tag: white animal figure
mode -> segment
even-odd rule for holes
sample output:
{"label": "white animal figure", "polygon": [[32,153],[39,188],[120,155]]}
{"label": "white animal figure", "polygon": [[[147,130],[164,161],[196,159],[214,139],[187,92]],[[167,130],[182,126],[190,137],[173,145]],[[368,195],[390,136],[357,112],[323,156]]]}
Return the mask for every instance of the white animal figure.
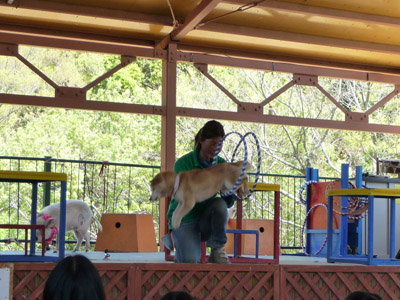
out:
{"label": "white animal figure", "polygon": [[[95,219],[91,210],[85,202],[81,200],[66,200],[66,232],[73,231],[77,239],[77,243],[73,252],[76,252],[81,246],[83,239],[85,239],[86,252],[88,252],[90,248],[90,241],[89,228],[92,222],[95,221],[99,231],[102,231],[102,227],[99,221]],[[59,251],[59,239],[58,232],[60,224],[60,203],[55,203],[45,207],[37,214],[37,225],[45,225],[45,235],[46,243],[50,244],[53,238],[57,235],[56,251]],[[37,240],[38,241],[42,240],[42,234],[40,230],[36,230]]]}

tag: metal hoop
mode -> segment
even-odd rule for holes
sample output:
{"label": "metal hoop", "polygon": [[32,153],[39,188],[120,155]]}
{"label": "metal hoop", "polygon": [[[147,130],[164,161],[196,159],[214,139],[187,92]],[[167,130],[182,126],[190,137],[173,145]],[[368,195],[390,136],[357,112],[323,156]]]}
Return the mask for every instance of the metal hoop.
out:
{"label": "metal hoop", "polygon": [[[231,190],[226,193],[220,194],[223,196],[234,194],[237,198],[242,200],[248,198],[254,191],[256,186],[259,179],[260,170],[261,164],[261,152],[259,142],[255,134],[251,132],[246,133],[244,136],[237,132],[230,132],[224,136],[218,144],[215,152],[212,164],[213,166],[216,162],[217,156],[221,150],[223,141],[231,134],[237,134],[240,138],[239,142],[235,148],[231,161],[233,162],[235,155],[242,142],[244,146],[244,159],[242,168],[241,173]],[[247,163],[248,154],[247,147],[246,138],[248,135],[252,135],[256,143],[258,154],[258,159],[256,177],[254,184],[247,195],[242,198],[237,197],[234,193],[239,185],[244,175],[246,169]]]}
{"label": "metal hoop", "polygon": [[[328,208],[326,204],[322,203],[318,203],[312,207],[307,213],[305,217],[305,219],[303,223],[301,235],[301,246],[305,255],[310,255],[306,250],[304,246],[304,242],[303,238],[305,226],[307,221],[307,219],[312,210],[313,210],[319,206],[321,206],[325,207],[325,208],[328,213]],[[313,254],[311,255],[317,255],[322,251],[326,244],[328,239],[328,238],[327,234],[325,240],[323,243],[320,249]]]}

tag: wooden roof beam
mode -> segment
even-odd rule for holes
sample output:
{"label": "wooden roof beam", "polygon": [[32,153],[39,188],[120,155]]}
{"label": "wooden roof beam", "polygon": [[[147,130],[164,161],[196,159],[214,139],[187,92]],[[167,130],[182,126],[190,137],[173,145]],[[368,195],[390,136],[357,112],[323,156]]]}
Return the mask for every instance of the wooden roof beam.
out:
{"label": "wooden roof beam", "polygon": [[119,38],[111,36],[74,32],[63,30],[58,30],[23,26],[11,25],[0,23],[0,41],[6,41],[11,44],[48,47],[64,49],[95,52],[133,56],[137,56],[154,57],[154,42],[143,40],[127,38]]}
{"label": "wooden roof beam", "polygon": [[372,113],[376,111],[377,109],[381,107],[388,102],[393,98],[398,95],[400,91],[400,87],[399,85],[395,85],[395,87],[393,91],[369,109],[364,113],[368,116]]}
{"label": "wooden roof beam", "polygon": [[374,52],[398,54],[400,51],[400,46],[394,45],[375,43],[327,37],[287,32],[283,31],[271,30],[241,26],[218,23],[208,23],[203,25],[200,30],[236,35],[241,35],[249,37],[268,39],[306,44],[311,44],[321,46],[334,47],[352,49],[370,51]]}
{"label": "wooden roof beam", "polygon": [[240,122],[240,121],[247,122],[263,123],[267,124],[282,125],[301,127],[326,128],[327,129],[343,130],[381,133],[396,134],[400,134],[400,126],[368,123],[368,120],[365,122],[352,121],[348,118],[344,121],[329,120],[304,118],[281,116],[258,114],[252,112],[246,113],[228,112],[224,111],[201,109],[182,107],[177,107],[177,116],[188,117],[225,120]]}
{"label": "wooden roof beam", "polygon": [[[400,19],[398,18],[373,14],[363,13],[345,10],[303,4],[292,3],[275,0],[269,0],[257,4],[257,8],[273,9],[290,12],[331,18],[344,20],[361,22],[365,23],[365,22],[382,25],[395,26],[400,26]],[[224,3],[235,4],[239,6],[246,4],[248,4],[248,0],[225,0]]]}
{"label": "wooden roof beam", "polygon": [[172,42],[178,42],[185,37],[187,33],[194,29],[222,0],[203,0],[185,19],[184,23],[173,29],[170,34],[165,37],[156,47],[158,49],[166,49],[168,45]]}
{"label": "wooden roof beam", "polygon": [[172,22],[172,17],[132,12],[124,10],[112,9],[108,9],[91,6],[68,4],[60,2],[36,0],[19,0],[10,5],[5,1],[0,1],[0,7],[14,7],[17,9],[23,9],[37,11],[42,11],[66,14],[73,16],[85,16],[99,18],[104,18],[116,20],[138,22],[167,26],[171,26]]}
{"label": "wooden roof beam", "polygon": [[380,82],[393,83],[400,83],[400,69],[351,63],[339,61],[330,61],[326,60],[302,57],[295,57],[270,53],[266,53],[208,47],[186,44],[182,42],[178,46],[179,50],[186,52],[193,52],[193,59],[191,55],[185,55],[190,58],[185,61],[227,66],[233,66],[246,68],[259,69],[288,73],[299,73],[356,80]]}
{"label": "wooden roof beam", "polygon": [[[389,68],[335,61],[327,61],[316,59],[292,57],[274,54],[206,47],[182,43],[178,45],[180,61],[227,66],[231,66],[289,73],[297,73],[364,81],[381,82],[395,84],[400,84],[400,70],[396,68]],[[166,50],[154,51],[154,45],[152,41],[124,38],[117,38],[110,36],[80,33],[58,30],[41,29],[27,26],[12,26],[0,23],[0,39],[16,47],[21,44],[33,46],[49,47],[74,50],[107,53],[122,55],[166,59]],[[0,48],[1,55],[10,55],[7,48]]]}

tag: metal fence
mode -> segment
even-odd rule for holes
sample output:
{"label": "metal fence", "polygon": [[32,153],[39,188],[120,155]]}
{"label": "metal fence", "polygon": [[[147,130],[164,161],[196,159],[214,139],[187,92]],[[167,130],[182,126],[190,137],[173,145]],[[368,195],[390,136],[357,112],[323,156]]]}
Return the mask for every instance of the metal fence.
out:
{"label": "metal fence", "polygon": [[[68,174],[67,199],[81,199],[93,207],[95,216],[100,219],[101,213],[147,213],[153,215],[156,236],[158,240],[160,218],[159,211],[159,202],[149,202],[149,181],[160,171],[160,166],[155,166],[94,161],[67,160],[48,157],[43,158],[23,157],[10,157],[0,156],[0,170],[29,171],[41,172],[46,171]],[[305,180],[305,176],[294,176],[275,174],[266,174],[260,173],[259,182],[273,183],[281,185],[280,232],[280,241],[282,252],[295,252],[301,249],[301,231],[306,213],[306,209],[299,199],[298,193]],[[29,184],[17,183],[0,183],[0,224],[30,224],[30,202],[31,192]],[[273,219],[274,211],[274,196],[272,192],[255,192],[243,205],[243,219]],[[59,184],[52,183],[39,185],[38,198],[38,208],[59,201]],[[0,249],[12,248],[10,241],[17,241],[23,238],[20,233],[15,230],[1,230],[0,235]],[[254,182],[255,174],[249,173],[249,180]],[[71,233],[66,239],[72,243],[74,238]],[[91,237],[94,241],[96,237],[93,229]]]}
{"label": "metal fence", "polygon": [[[23,157],[2,157],[0,159],[0,170],[6,170],[39,172],[48,171],[68,174],[67,189],[67,199],[81,199],[91,206],[95,215],[99,220],[102,213],[134,213],[139,214],[148,213],[153,215],[155,228],[158,234],[159,214],[159,203],[149,201],[149,182],[154,175],[159,172],[160,166],[153,166],[107,162],[58,159],[47,157],[43,158]],[[0,224],[29,224],[30,220],[31,199],[31,185],[22,183],[0,183]],[[59,182],[38,184],[38,209],[52,203],[59,202],[60,188]],[[23,239],[20,232],[16,230],[1,230],[0,235],[0,249],[15,249],[12,242]],[[72,233],[67,235],[67,240],[73,243],[74,237]],[[96,237],[94,228],[91,229],[91,237],[94,241]]]}

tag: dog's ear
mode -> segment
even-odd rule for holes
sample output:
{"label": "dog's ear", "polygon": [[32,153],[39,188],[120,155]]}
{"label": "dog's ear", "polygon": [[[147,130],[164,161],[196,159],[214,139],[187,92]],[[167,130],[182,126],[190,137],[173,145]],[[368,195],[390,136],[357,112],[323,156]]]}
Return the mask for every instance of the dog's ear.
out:
{"label": "dog's ear", "polygon": [[[249,161],[248,160],[246,166],[245,171],[249,171],[253,168],[252,167]],[[241,168],[243,167],[243,165],[244,161],[236,161],[238,162],[233,163],[237,166]]]}
{"label": "dog's ear", "polygon": [[150,185],[153,186],[159,183],[160,181],[160,173],[158,174],[150,181]]}
{"label": "dog's ear", "polygon": [[253,168],[250,162],[248,160],[246,167],[246,169],[245,169],[247,172],[252,170]]}

